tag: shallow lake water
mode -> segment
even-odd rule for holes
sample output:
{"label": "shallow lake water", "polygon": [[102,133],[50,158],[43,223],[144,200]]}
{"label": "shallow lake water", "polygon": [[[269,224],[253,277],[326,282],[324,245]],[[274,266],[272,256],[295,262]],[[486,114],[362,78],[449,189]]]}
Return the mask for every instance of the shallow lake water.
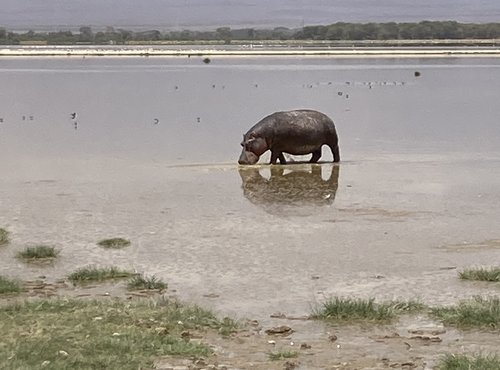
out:
{"label": "shallow lake water", "polygon": [[[450,304],[477,294],[498,294],[499,286],[459,281],[456,272],[466,267],[497,264],[500,259],[500,123],[500,66],[497,59],[479,58],[402,59],[366,58],[212,58],[210,63],[203,63],[202,58],[69,58],[0,58],[0,225],[11,232],[12,245],[0,248],[0,271],[4,275],[26,279],[43,275],[56,280],[85,265],[115,265],[159,276],[184,299],[200,303],[234,316],[266,318],[275,310],[303,316],[317,303],[330,296],[373,297],[377,299],[418,298],[428,304]],[[327,114],[335,121],[340,139],[342,161],[338,166],[330,163],[332,156],[325,146],[321,165],[297,164],[270,167],[264,164],[249,168],[237,167],[241,136],[253,124],[271,112],[297,108],[314,108]],[[62,251],[59,259],[51,266],[28,266],[14,257],[25,245],[52,244]],[[133,245],[123,250],[102,250],[95,242],[114,236],[129,238]]]}

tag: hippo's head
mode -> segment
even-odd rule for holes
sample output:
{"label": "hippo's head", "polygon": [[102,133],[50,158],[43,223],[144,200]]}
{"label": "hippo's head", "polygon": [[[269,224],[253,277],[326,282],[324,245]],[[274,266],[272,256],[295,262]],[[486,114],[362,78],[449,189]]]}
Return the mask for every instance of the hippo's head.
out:
{"label": "hippo's head", "polygon": [[242,151],[238,163],[242,165],[249,165],[256,164],[263,153],[268,150],[268,146],[265,139],[256,135],[254,132],[245,134],[241,143]]}

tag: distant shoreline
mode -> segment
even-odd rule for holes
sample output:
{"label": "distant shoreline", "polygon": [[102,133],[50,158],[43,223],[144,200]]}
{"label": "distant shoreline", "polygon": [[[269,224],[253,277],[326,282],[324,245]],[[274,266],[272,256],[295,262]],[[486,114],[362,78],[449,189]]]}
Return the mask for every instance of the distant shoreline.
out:
{"label": "distant shoreline", "polygon": [[275,47],[264,45],[245,45],[226,47],[221,46],[217,47],[206,45],[182,45],[182,48],[171,45],[167,46],[151,45],[122,45],[116,46],[70,45],[66,46],[28,45],[21,46],[8,46],[0,47],[0,57],[26,57],[99,56],[103,57],[124,56],[132,56],[136,57],[147,56],[178,57],[211,57],[215,56],[228,57],[236,56],[247,57],[258,57],[273,56],[277,57],[294,56],[360,57],[467,57],[500,57],[500,47],[470,46],[448,47],[439,46],[435,47],[421,46],[400,47],[396,46],[371,47],[367,46],[355,47],[303,47],[299,46],[291,47]]}

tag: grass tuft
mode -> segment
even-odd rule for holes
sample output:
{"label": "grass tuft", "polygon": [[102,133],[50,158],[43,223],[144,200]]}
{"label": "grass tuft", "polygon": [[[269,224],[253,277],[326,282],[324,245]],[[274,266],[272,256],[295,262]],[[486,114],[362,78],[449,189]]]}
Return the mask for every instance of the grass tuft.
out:
{"label": "grass tuft", "polygon": [[97,244],[102,247],[112,249],[118,249],[123,248],[130,245],[132,243],[128,240],[123,238],[113,238],[109,239],[105,239],[98,242]]}
{"label": "grass tuft", "polygon": [[430,314],[443,321],[444,324],[460,327],[491,328],[498,328],[500,324],[500,298],[496,297],[482,298],[484,297],[477,296],[472,299],[459,302],[459,304],[455,306],[445,307],[436,307],[431,309]]}
{"label": "grass tuft", "polygon": [[388,305],[392,307],[393,310],[399,313],[416,313],[424,311],[429,308],[426,305],[416,300],[411,300],[407,301],[391,301],[387,303]]}
{"label": "grass tuft", "polygon": [[26,260],[35,260],[48,259],[52,259],[57,257],[60,252],[53,247],[45,245],[38,245],[33,247],[27,247],[22,251],[17,254],[17,257]]}
{"label": "grass tuft", "polygon": [[5,245],[9,243],[9,232],[6,230],[2,228],[0,228],[0,246]]}
{"label": "grass tuft", "polygon": [[148,277],[141,275],[134,276],[129,282],[127,286],[129,290],[141,290],[145,289],[152,290],[163,290],[167,288],[167,284],[159,279],[155,275]]}
{"label": "grass tuft", "polygon": [[2,325],[2,341],[0,353],[0,363],[3,369],[40,369],[43,362],[51,369],[105,369],[110,370],[148,368],[152,368],[154,359],[162,356],[207,357],[213,352],[208,346],[185,338],[185,332],[212,330],[219,331],[229,325],[224,320],[220,320],[211,312],[196,306],[165,300],[154,301],[144,300],[135,301],[113,300],[43,299],[0,306],[0,321]]}
{"label": "grass tuft", "polygon": [[316,319],[335,321],[386,321],[391,320],[394,316],[394,310],[388,305],[375,304],[373,299],[363,300],[365,299],[355,299],[335,297],[323,303],[321,308],[316,310],[313,313],[312,317]]}
{"label": "grass tuft", "polygon": [[298,357],[298,352],[294,351],[276,351],[278,352],[273,352],[269,353],[269,359],[273,361],[276,361],[285,359],[294,358]]}
{"label": "grass tuft", "polygon": [[373,299],[356,299],[335,297],[323,303],[321,307],[313,311],[312,318],[317,319],[333,321],[349,322],[356,321],[373,321],[380,322],[389,321],[395,318],[398,314],[419,312],[423,310],[427,307],[421,303],[412,300],[408,301],[393,301],[382,303],[375,303]]}
{"label": "grass tuft", "polygon": [[500,358],[496,355],[476,355],[472,356],[468,355],[462,355],[448,354],[438,363],[437,369],[442,370],[495,370],[500,369]]}
{"label": "grass tuft", "polygon": [[120,269],[116,267],[105,267],[87,266],[79,269],[69,275],[68,279],[74,283],[82,283],[100,281],[111,280],[116,279],[129,278],[137,274],[136,273]]}
{"label": "grass tuft", "polygon": [[471,268],[463,270],[464,271],[459,272],[459,278],[465,280],[473,280],[493,282],[500,282],[500,267],[496,267],[486,268],[480,267],[482,268]]}
{"label": "grass tuft", "polygon": [[17,293],[21,292],[21,287],[19,283],[17,281],[6,278],[7,277],[0,276],[0,294]]}

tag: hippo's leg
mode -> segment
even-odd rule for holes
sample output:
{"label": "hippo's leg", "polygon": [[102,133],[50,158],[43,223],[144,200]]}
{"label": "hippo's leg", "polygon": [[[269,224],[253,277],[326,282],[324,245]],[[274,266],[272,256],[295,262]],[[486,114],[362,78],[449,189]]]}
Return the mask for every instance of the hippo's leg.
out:
{"label": "hippo's leg", "polygon": [[337,145],[334,146],[330,145],[329,146],[332,152],[333,158],[333,162],[339,162],[340,160],[340,155],[339,146]]}
{"label": "hippo's leg", "polygon": [[320,158],[322,154],[322,152],[321,148],[312,153],[312,156],[310,160],[310,163],[317,163]]}
{"label": "hippo's leg", "polygon": [[276,164],[277,160],[279,159],[281,164],[286,164],[286,161],[282,152],[276,151],[272,151],[271,154],[271,159],[270,164]]}

